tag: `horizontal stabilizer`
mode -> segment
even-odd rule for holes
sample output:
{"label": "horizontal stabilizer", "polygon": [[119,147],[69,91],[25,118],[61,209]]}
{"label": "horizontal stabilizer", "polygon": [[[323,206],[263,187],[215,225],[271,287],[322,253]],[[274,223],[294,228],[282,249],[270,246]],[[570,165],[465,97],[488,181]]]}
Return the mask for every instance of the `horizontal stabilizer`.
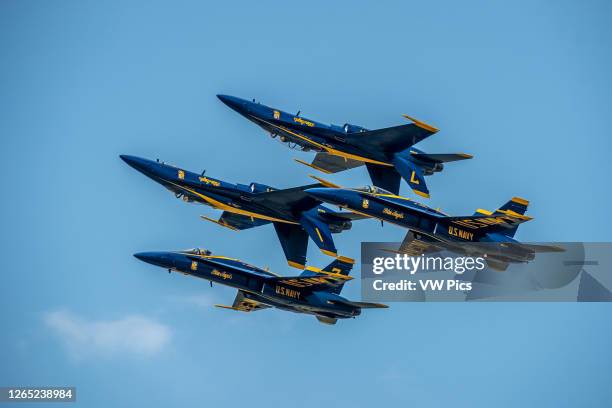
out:
{"label": "horizontal stabilizer", "polygon": [[384,166],[368,163],[366,163],[366,167],[370,176],[373,185],[384,189],[394,194],[399,194],[401,175],[392,167]]}
{"label": "horizontal stabilizer", "polygon": [[337,256],[337,250],[334,243],[329,225],[324,222],[318,215],[315,209],[304,213],[300,219],[300,224],[313,241],[324,254],[335,257]]}
{"label": "horizontal stabilizer", "polygon": [[519,243],[520,247],[532,250],[535,252],[544,253],[561,252],[565,252],[566,250],[560,246],[548,245],[533,244]]}
{"label": "horizontal stabilizer", "polygon": [[329,301],[337,304],[341,304],[354,307],[365,308],[388,308],[389,306],[384,304],[378,303],[363,302],[351,301],[344,299],[342,300],[338,299],[329,300]]}
{"label": "horizontal stabilizer", "polygon": [[473,157],[472,155],[463,153],[438,154],[431,154],[419,152],[411,152],[412,157],[425,161],[429,161],[437,163],[441,163],[457,161],[461,160],[472,159]]}
{"label": "horizontal stabilizer", "polygon": [[402,151],[421,141],[437,132],[438,129],[421,121],[405,116],[414,122],[410,124],[402,125],[369,131],[361,132],[346,136],[348,142],[355,145],[360,145],[367,149],[378,150],[389,153],[393,153]]}
{"label": "horizontal stabilizer", "polygon": [[304,231],[300,225],[296,225],[283,223],[274,222],[274,227],[289,265],[295,268],[301,269],[305,269],[307,247],[308,243],[308,234]]}
{"label": "horizontal stabilizer", "polygon": [[395,169],[408,184],[415,193],[425,198],[429,198],[430,197],[428,188],[426,184],[423,172],[420,166],[413,162],[410,158],[404,157],[402,155],[396,154],[393,159],[393,162]]}

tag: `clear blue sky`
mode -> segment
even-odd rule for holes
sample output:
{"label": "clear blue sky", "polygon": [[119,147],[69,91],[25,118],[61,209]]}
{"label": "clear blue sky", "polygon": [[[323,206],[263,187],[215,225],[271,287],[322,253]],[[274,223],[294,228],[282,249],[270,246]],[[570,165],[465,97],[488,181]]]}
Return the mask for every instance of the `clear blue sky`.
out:
{"label": "clear blue sky", "polygon": [[[0,203],[2,268],[0,283],[0,385],[77,385],[80,407],[143,406],[312,406],[325,399],[335,406],[502,407],[610,406],[611,321],[609,304],[396,304],[328,328],[313,318],[270,310],[244,315],[210,307],[214,303],[231,303],[234,291],[152,267],[131,257],[137,251],[199,246],[286,274],[296,272],[287,268],[271,226],[236,233],[199,220],[198,214],[219,215],[211,208],[184,204],[118,159],[120,153],[157,158],[235,182],[257,181],[284,188],[308,182],[308,169],[293,162],[292,157],[313,158],[287,149],[219,102],[214,94],[225,93],[258,100],[326,122],[349,122],[373,128],[400,124],[404,112],[437,126],[442,130],[418,147],[434,152],[464,151],[475,155],[475,160],[448,165],[445,172],[428,178],[433,205],[455,214],[471,213],[475,208],[494,208],[516,194],[531,200],[533,221],[520,228],[517,238],[527,241],[610,241],[610,117],[612,104],[610,2],[545,1],[335,2],[197,2],[3,1],[0,6],[0,143],[3,198]],[[341,253],[358,258],[361,240],[395,241],[404,237],[401,229],[366,220],[335,239]],[[345,186],[368,183],[365,170],[359,169],[331,177]],[[330,260],[310,247],[309,262],[320,267]],[[358,279],[343,292],[354,299],[359,297]]]}

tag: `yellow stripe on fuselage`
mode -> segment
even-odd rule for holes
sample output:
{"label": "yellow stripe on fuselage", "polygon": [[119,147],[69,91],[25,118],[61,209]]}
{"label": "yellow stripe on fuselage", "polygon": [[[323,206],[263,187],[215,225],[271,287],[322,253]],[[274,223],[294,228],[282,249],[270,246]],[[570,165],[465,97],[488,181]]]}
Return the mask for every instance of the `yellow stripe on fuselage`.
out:
{"label": "yellow stripe on fuselage", "polygon": [[226,211],[237,214],[256,218],[269,221],[277,222],[281,222],[290,224],[294,224],[298,225],[299,223],[282,219],[277,218],[264,215],[232,207],[200,193],[192,189],[167,181],[169,183],[173,185],[191,193],[201,198],[208,203],[214,207]]}
{"label": "yellow stripe on fuselage", "polygon": [[290,134],[304,141],[320,148],[331,154],[349,159],[365,162],[386,166],[393,167],[392,164],[371,159],[337,150],[316,142],[304,136],[294,132],[285,127],[276,125],[266,121],[259,118],[254,118],[257,120],[263,122],[267,124]]}

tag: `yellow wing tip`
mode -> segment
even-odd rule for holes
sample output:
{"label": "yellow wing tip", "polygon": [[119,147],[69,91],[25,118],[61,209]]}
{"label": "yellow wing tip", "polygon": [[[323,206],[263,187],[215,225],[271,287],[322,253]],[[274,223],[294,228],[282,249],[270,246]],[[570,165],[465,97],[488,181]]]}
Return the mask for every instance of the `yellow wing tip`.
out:
{"label": "yellow wing tip", "polygon": [[327,170],[316,166],[310,163],[308,163],[302,160],[294,158],[294,161],[309,167],[326,174],[331,174],[333,173]]}
{"label": "yellow wing tip", "polygon": [[433,126],[419,120],[406,114],[401,115],[410,120],[417,126],[421,128],[429,131],[435,133],[439,131],[439,129]]}
{"label": "yellow wing tip", "polygon": [[480,208],[475,211],[477,212],[484,215],[491,215],[494,213],[488,210],[482,209],[480,209]]}
{"label": "yellow wing tip", "polygon": [[323,249],[321,249],[321,252],[326,255],[334,257],[338,257],[338,254],[335,252],[329,250]]}
{"label": "yellow wing tip", "polygon": [[318,177],[314,175],[310,175],[308,176],[314,179],[323,185],[323,186],[331,188],[341,188],[341,186],[333,183],[322,178]]}
{"label": "yellow wing tip", "polygon": [[216,224],[234,231],[238,231],[238,228],[236,228],[226,223],[222,222],[218,220],[215,220],[206,216],[202,215],[200,215],[200,219],[201,217],[202,219]]}

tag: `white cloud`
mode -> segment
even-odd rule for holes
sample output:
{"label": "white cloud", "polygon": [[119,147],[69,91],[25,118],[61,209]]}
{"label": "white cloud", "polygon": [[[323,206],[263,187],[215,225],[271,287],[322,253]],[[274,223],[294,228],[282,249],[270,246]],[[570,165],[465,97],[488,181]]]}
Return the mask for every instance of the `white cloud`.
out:
{"label": "white cloud", "polygon": [[171,331],[169,327],[154,320],[138,315],[130,315],[116,320],[102,321],[88,321],[65,311],[56,311],[45,314],[44,319],[45,324],[58,335],[72,356],[79,358],[89,355],[103,355],[126,354],[149,356],[160,352],[167,346],[171,338]]}

